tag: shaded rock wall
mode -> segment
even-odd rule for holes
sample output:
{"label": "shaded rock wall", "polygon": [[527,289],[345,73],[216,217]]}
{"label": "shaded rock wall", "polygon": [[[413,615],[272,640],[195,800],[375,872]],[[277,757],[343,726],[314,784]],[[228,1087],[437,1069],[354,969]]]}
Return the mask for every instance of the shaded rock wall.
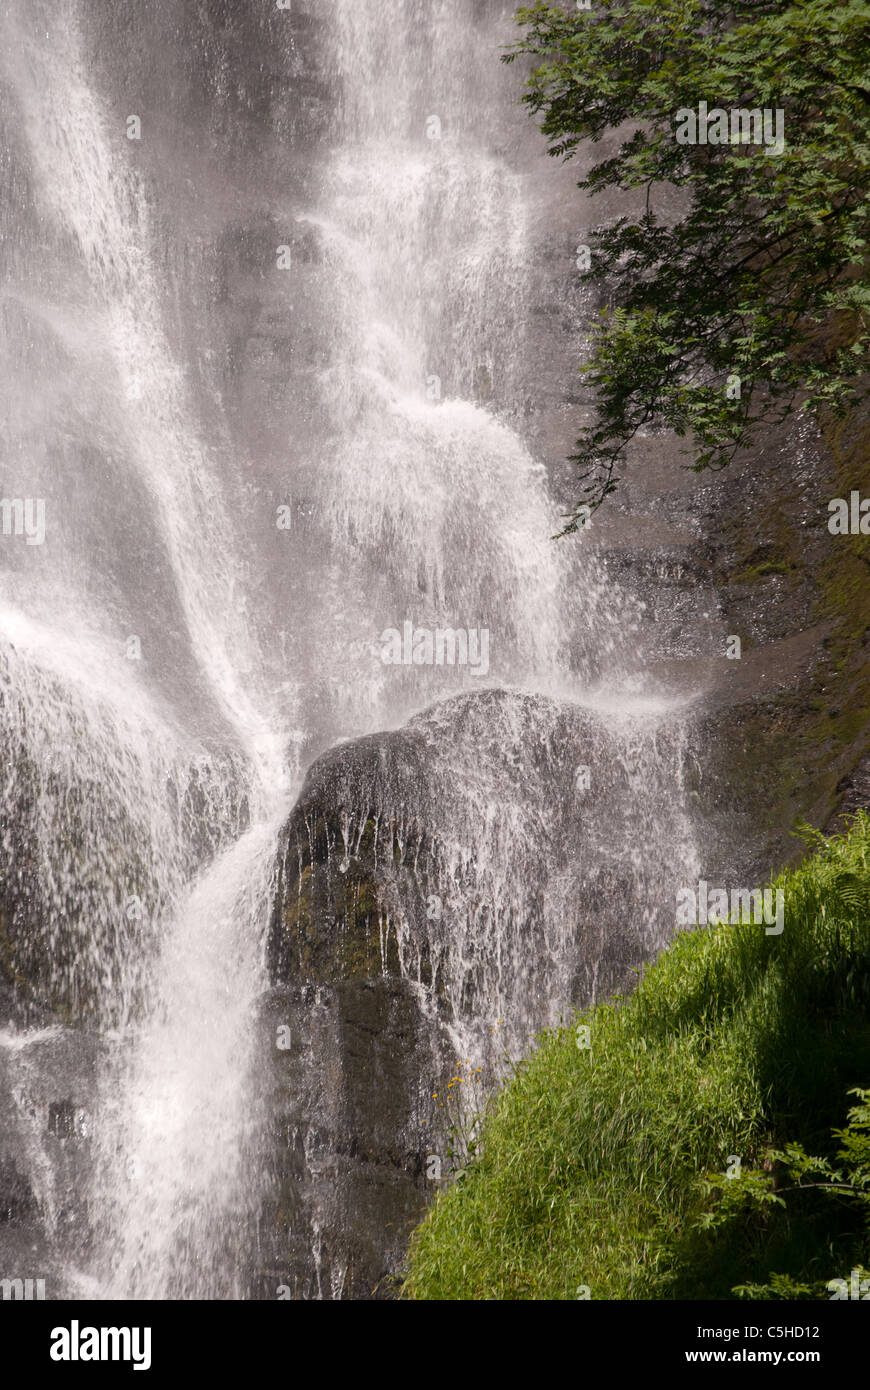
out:
{"label": "shaded rock wall", "polygon": [[64,1298],[87,1291],[75,1288],[69,1270],[83,1267],[90,1236],[88,1196],[91,1167],[93,1122],[99,1105],[96,1082],[98,1063],[107,1046],[96,1034],[50,1025],[33,1029],[23,1032],[8,1027],[8,1001],[0,990],[0,1252],[4,1277],[44,1279],[46,1299]]}
{"label": "shaded rock wall", "polygon": [[292,1288],[292,1296],[371,1297],[389,1293],[410,1228],[439,1184],[426,1174],[434,1155],[445,1179],[459,1109],[479,1110],[508,1062],[526,1052],[542,1022],[556,1023],[568,1007],[631,985],[635,971],[671,931],[676,884],[685,881],[693,849],[687,835],[690,786],[671,799],[685,756],[682,740],[646,714],[615,721],[607,711],[492,690],[445,701],[401,729],[344,744],[315,762],[285,830],[268,952],[274,986],[262,1009],[261,1049],[271,1057],[266,1106],[270,1119],[268,1187],[261,1237],[270,1259],[258,1288]]}

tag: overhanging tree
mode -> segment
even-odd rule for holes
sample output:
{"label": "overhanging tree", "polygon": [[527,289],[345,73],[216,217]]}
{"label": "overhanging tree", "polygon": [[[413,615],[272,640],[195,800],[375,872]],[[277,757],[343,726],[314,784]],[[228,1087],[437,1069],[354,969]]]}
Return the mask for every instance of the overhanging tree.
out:
{"label": "overhanging tree", "polygon": [[[618,152],[597,162],[578,186],[594,194],[610,187],[641,190],[638,212],[598,231],[589,272],[610,286],[613,307],[603,310],[593,329],[590,360],[581,368],[596,391],[597,422],[583,431],[572,459],[580,468],[579,500],[564,529],[574,532],[615,487],[626,445],[644,427],[664,427],[692,440],[691,467],[699,470],[725,466],[761,419],[782,419],[798,410],[842,414],[868,395],[866,375],[870,353],[870,5],[859,0],[744,0],[593,0],[590,11],[538,5],[517,12],[525,36],[503,56],[508,63],[525,53],[538,60],[522,100],[538,115],[552,155],[570,159],[580,143],[617,131]],[[762,143],[677,143],[678,112],[703,103],[710,109],[783,112],[785,143],[781,153]],[[656,216],[653,190],[665,182],[685,190],[685,211],[675,219]]]}

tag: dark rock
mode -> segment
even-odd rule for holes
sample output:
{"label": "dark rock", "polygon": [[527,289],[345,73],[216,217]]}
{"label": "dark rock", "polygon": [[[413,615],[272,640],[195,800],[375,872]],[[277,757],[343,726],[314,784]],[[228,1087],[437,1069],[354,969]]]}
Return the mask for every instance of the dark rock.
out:
{"label": "dark rock", "polygon": [[[447,700],[399,730],[344,743],[314,763],[286,829],[268,949],[273,988],[263,1007],[261,1046],[272,1056],[266,1112],[271,1122],[269,1189],[259,1238],[268,1255],[258,1288],[275,1298],[275,1280],[294,1297],[383,1297],[399,1269],[408,1234],[438,1184],[426,1175],[428,1158],[439,1157],[444,1178],[450,1137],[440,1104],[450,1070],[484,1091],[494,1084],[508,1056],[525,1052],[539,1027],[570,1007],[632,983],[634,972],[673,928],[675,884],[683,881],[688,844],[680,780],[680,741],[648,716],[617,714],[504,691],[488,690]],[[663,907],[658,918],[643,908],[657,898]],[[578,767],[589,769],[589,785],[578,786]]]}

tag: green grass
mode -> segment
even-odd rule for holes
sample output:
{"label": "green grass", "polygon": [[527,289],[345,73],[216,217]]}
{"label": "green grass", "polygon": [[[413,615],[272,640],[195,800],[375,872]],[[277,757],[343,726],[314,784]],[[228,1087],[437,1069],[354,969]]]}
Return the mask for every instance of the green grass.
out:
{"label": "green grass", "polygon": [[[724,1172],[729,1155],[740,1155],[744,1169],[763,1166],[765,1148],[799,1141],[811,1154],[834,1156],[838,1146],[830,1131],[845,1122],[851,1088],[870,1085],[870,818],[861,813],[842,836],[817,842],[814,856],[773,881],[785,891],[785,928],[781,936],[766,936],[763,926],[741,925],[682,932],[643,977],[634,993],[579,1014],[572,1025],[549,1031],[489,1107],[480,1154],[461,1180],[439,1196],[413,1237],[402,1297],[420,1299],[576,1299],[582,1285],[593,1299],[733,1298],[736,1284],[766,1283],[773,1272],[807,1283],[847,1275],[854,1264],[868,1261],[867,1231],[860,1208],[815,1190],[790,1196],[788,1207],[743,1213],[714,1230],[699,1229],[698,1219],[711,1205],[698,1180],[705,1171]],[[591,1051],[577,1047],[576,1024],[591,1026]]]}

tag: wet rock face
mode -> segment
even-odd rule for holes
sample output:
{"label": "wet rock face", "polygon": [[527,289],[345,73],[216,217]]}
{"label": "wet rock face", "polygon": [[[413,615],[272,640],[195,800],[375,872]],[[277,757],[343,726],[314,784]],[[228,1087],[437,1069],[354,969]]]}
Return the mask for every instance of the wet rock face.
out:
{"label": "wet rock face", "polygon": [[95,1035],[51,1024],[25,1032],[8,1026],[4,997],[0,994],[0,1245],[4,1265],[0,1277],[45,1280],[45,1297],[50,1300],[72,1296],[68,1268],[80,1266],[90,1236],[87,1197],[92,1158],[92,1133],[98,1106],[96,1079],[98,1060],[105,1047]]}
{"label": "wet rock face", "polygon": [[451,1046],[443,1024],[429,1012],[419,987],[398,977],[351,977],[329,986],[305,984],[275,988],[264,1002],[260,1023],[262,1053],[271,1056],[267,1086],[268,1135],[267,1193],[260,1233],[260,1259],[254,1294],[262,1298],[378,1299],[391,1296],[411,1232],[440,1183],[426,1172],[447,1172],[446,1139],[433,1095],[446,1080]]}
{"label": "wet rock face", "polygon": [[698,530],[697,557],[708,566],[712,609],[720,633],[741,636],[741,659],[727,660],[723,634],[705,651],[698,645],[685,675],[706,684],[704,716],[698,721],[698,756],[704,767],[705,793],[700,802],[699,840],[742,881],[763,876],[804,854],[804,843],[791,832],[801,819],[819,828],[835,829],[839,815],[869,805],[866,760],[870,736],[870,665],[866,659],[870,617],[870,588],[867,584],[866,537],[832,536],[827,529],[829,499],[870,488],[870,436],[865,412],[857,411],[835,426],[828,422],[820,429],[801,417],[779,430],[760,434],[756,446],[715,477],[701,476],[685,505]]}
{"label": "wet rock face", "polygon": [[[571,1007],[630,984],[636,969],[673,929],[674,882],[683,882],[691,856],[683,795],[676,792],[682,745],[642,716],[624,717],[527,695],[491,690],[447,700],[400,729],[342,744],[314,764],[285,830],[268,952],[273,987],[262,1008],[260,1048],[270,1059],[264,1112],[269,1116],[267,1195],[261,1232],[268,1258],[258,1277],[260,1296],[369,1298],[388,1296],[412,1227],[439,1184],[429,1170],[447,1175],[448,1121],[436,1099],[467,1064],[478,1064],[481,1091],[496,1083],[505,1059],[526,1052],[542,1022],[554,1022]],[[643,909],[652,900],[662,904],[659,919]]]}
{"label": "wet rock face", "polygon": [[[415,885],[413,849],[407,866],[393,864],[373,815],[366,816],[350,854],[343,849],[342,816],[320,781],[317,769],[305,810],[297,809],[289,825],[269,949],[273,988],[264,1003],[259,1026],[261,1054],[270,1058],[266,1099],[268,1159],[262,1241],[265,1256],[255,1293],[261,1298],[389,1298],[412,1230],[439,1184],[426,1176],[429,1155],[446,1175],[446,1136],[438,1122],[434,1094],[444,1088],[454,1052],[437,995],[402,973],[397,940],[389,930],[387,901],[395,901],[396,875]],[[355,766],[349,776],[362,776],[372,756],[378,764],[377,740],[363,740],[363,749],[354,743],[325,760],[339,778],[346,760]],[[431,987],[433,973],[421,962],[421,973]]]}
{"label": "wet rock face", "polygon": [[[399,730],[344,744],[315,763],[288,825],[268,953],[273,979],[312,978],[324,983],[349,970],[409,977],[430,992],[452,1022],[470,1021],[480,1036],[486,1028],[478,1012],[483,999],[508,1019],[517,1043],[526,1043],[545,1015],[550,995],[556,1008],[624,984],[632,966],[655,948],[671,929],[667,884],[693,854],[682,768],[681,734],[662,731],[651,717],[559,703],[542,697],[492,690],[448,699]],[[642,902],[662,903],[662,918],[636,911]]]}
{"label": "wet rock face", "polygon": [[[0,1024],[5,1016],[21,1027],[47,1022],[106,1022],[117,1008],[125,978],[138,1008],[143,971],[156,946],[160,910],[170,883],[160,877],[154,862],[162,846],[149,842],[146,822],[96,780],[77,780],[78,769],[54,768],[29,757],[17,723],[0,697],[0,727],[13,753],[6,785],[6,803],[0,814]],[[164,784],[166,807],[178,828],[185,870],[190,874],[219,850],[220,833],[202,770],[192,764],[169,772]],[[236,805],[239,830],[246,825],[247,806],[241,794]],[[107,807],[111,807],[111,835],[106,835]]]}

